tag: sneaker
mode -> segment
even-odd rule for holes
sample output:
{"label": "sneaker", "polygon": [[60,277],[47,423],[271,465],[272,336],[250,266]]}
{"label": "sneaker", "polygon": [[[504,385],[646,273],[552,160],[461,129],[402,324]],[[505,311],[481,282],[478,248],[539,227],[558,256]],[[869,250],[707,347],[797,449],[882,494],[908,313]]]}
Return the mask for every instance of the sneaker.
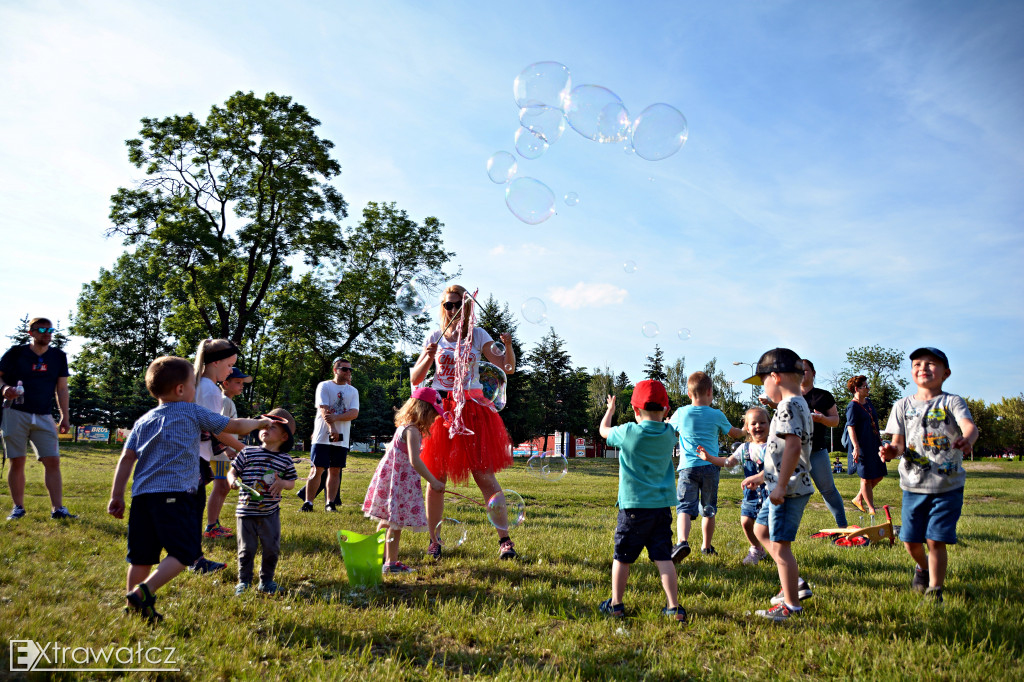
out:
{"label": "sneaker", "polygon": [[508,560],[517,559],[518,555],[514,548],[514,543],[510,540],[504,540],[499,547],[499,558],[503,560]]}
{"label": "sneaker", "polygon": [[751,547],[748,553],[742,561],[742,565],[756,565],[766,555],[766,551],[763,547],[759,548]]}
{"label": "sneaker", "polygon": [[923,594],[928,590],[930,581],[929,571],[926,569],[922,569],[918,566],[915,566],[914,575],[911,582],[912,589],[917,592]]}
{"label": "sneaker", "polygon": [[26,511],[24,507],[20,505],[15,505],[12,510],[10,514],[7,516],[7,520],[10,521],[20,519],[26,515]]}
{"label": "sneaker", "polygon": [[683,541],[673,546],[671,553],[671,559],[674,563],[678,563],[684,559],[689,555],[691,550],[687,541]]}
{"label": "sneaker", "polygon": [[436,541],[432,542],[428,545],[427,554],[436,561],[441,559],[442,552],[441,544]]}
{"label": "sneaker", "polygon": [[[51,512],[51,519],[73,519],[78,518],[78,515],[70,513],[66,506],[61,506],[61,507]],[[24,515],[24,509],[21,514]]]}
{"label": "sneaker", "polygon": [[125,613],[131,615],[137,614],[142,616],[147,619],[151,624],[163,620],[163,616],[155,611],[155,597],[150,591],[147,585],[141,583],[135,587],[139,592],[134,591],[125,596],[128,603],[124,610]]}
{"label": "sneaker", "polygon": [[265,594],[270,595],[276,594],[279,588],[278,584],[272,580],[268,580],[270,581],[260,582],[256,589],[258,591]]}
{"label": "sneaker", "polygon": [[312,502],[306,501],[301,506],[299,512],[312,512],[314,509]]}
{"label": "sneaker", "polygon": [[938,586],[935,587],[928,587],[924,594],[925,599],[929,599],[933,600],[935,604],[943,604],[943,595],[942,597],[943,588]]}
{"label": "sneaker", "polygon": [[623,618],[625,614],[624,604],[611,605],[611,600],[610,598],[599,604],[599,611],[604,615],[615,618]]}
{"label": "sneaker", "polygon": [[397,561],[395,562],[385,562],[382,567],[382,573],[409,573],[416,572],[416,569],[409,567],[401,562]]}
{"label": "sneaker", "polygon": [[701,549],[701,553],[708,556],[712,556],[718,554],[713,546],[709,546],[709,547]]}
{"label": "sneaker", "polygon": [[799,615],[803,609],[797,611],[793,611],[784,603],[780,603],[767,610],[757,610],[755,615],[777,622],[784,622],[788,621],[790,617]]}
{"label": "sneaker", "polygon": [[331,512],[329,513],[337,512],[337,508],[336,507],[333,503],[330,503],[325,505],[325,512]]}
{"label": "sneaker", "polygon": [[189,571],[202,574],[211,573],[222,570],[226,568],[226,563],[222,563],[209,560],[204,557],[201,557],[189,567]]}
{"label": "sneaker", "polygon": [[687,621],[687,616],[684,608],[680,606],[672,608],[666,607],[662,609],[661,614],[685,625]]}
{"label": "sneaker", "polygon": [[[801,601],[811,598],[813,594],[809,586],[804,579],[800,578],[798,581],[798,595]],[[773,605],[779,605],[784,604],[784,595],[782,589],[769,601]]]}
{"label": "sneaker", "polygon": [[231,538],[235,535],[232,529],[220,525],[219,520],[210,526],[209,524],[203,534],[203,538]]}
{"label": "sneaker", "polygon": [[235,587],[235,596],[240,596],[251,587],[250,583],[244,582],[239,582]]}

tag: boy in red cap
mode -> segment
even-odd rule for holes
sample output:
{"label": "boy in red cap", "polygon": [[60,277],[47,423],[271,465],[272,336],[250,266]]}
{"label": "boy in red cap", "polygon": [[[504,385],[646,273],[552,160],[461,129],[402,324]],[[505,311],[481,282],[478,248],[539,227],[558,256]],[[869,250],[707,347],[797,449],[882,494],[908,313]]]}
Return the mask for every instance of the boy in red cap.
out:
{"label": "boy in red cap", "polygon": [[613,617],[624,617],[623,596],[631,567],[645,546],[649,557],[657,566],[668,603],[661,614],[680,622],[686,623],[686,612],[677,602],[677,574],[671,558],[672,540],[672,508],[676,504],[674,472],[672,456],[677,432],[663,420],[669,408],[668,392],[660,381],[644,380],[636,385],[631,400],[636,422],[612,427],[616,397],[607,396],[607,409],[600,426],[600,434],[611,446],[620,448],[619,461],[618,517],[612,574],[612,597],[600,604],[600,612]]}

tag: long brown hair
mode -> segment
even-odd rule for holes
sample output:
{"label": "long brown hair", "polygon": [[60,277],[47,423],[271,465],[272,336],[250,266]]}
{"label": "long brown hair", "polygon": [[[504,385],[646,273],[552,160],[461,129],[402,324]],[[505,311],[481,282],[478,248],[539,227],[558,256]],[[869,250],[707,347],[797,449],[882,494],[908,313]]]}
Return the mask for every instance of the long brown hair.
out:
{"label": "long brown hair", "polygon": [[[444,330],[456,315],[463,315],[463,321],[457,324],[462,324],[462,335],[464,339],[472,332],[469,323],[470,314],[472,311],[473,300],[466,296],[467,291],[463,286],[456,284],[450,285],[442,292],[440,306],[440,311],[441,329]],[[449,295],[455,293],[463,300],[463,309],[459,309],[451,312],[444,308],[444,304]]]}
{"label": "long brown hair", "polygon": [[396,413],[394,421],[396,427],[407,425],[414,425],[419,431],[422,438],[430,437],[430,430],[438,413],[431,404],[417,398],[410,397]]}

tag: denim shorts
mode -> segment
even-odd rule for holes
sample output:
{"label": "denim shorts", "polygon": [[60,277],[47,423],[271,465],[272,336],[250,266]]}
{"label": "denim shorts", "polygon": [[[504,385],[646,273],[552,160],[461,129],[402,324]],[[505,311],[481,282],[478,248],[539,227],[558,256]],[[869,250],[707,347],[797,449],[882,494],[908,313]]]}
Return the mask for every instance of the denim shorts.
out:
{"label": "denim shorts", "polygon": [[347,463],[347,455],[349,451],[349,447],[333,444],[317,443],[312,446],[310,459],[313,465],[318,468],[345,468]]}
{"label": "denim shorts", "polygon": [[785,497],[781,505],[774,505],[770,499],[766,499],[759,512],[755,524],[766,526],[769,530],[769,539],[773,542],[793,542],[796,538],[804,510],[811,496],[811,494],[801,496]]}
{"label": "denim shorts", "polygon": [[963,488],[943,493],[931,494],[903,491],[900,540],[909,543],[922,543],[928,540],[950,544],[957,544],[956,526],[962,510],[963,500]]}
{"label": "denim shorts", "polygon": [[717,512],[717,497],[719,484],[720,468],[713,465],[680,469],[677,489],[677,498],[679,502],[676,507],[677,514],[687,514],[692,517],[700,515],[707,517],[714,517]]}
{"label": "denim shorts", "polygon": [[646,547],[649,559],[653,561],[671,561],[672,537],[672,519],[670,507],[664,508],[639,508],[619,510],[614,540],[614,559],[622,563],[631,564],[635,562],[643,548]]}

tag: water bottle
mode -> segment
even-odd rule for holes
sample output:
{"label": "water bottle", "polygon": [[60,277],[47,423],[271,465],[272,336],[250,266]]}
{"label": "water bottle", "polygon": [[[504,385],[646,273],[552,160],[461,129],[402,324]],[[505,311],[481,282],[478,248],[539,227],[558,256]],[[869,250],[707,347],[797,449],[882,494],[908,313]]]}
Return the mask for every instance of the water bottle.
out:
{"label": "water bottle", "polygon": [[13,401],[13,404],[19,405],[24,403],[24,390],[22,380],[18,380],[16,387],[16,396]]}

